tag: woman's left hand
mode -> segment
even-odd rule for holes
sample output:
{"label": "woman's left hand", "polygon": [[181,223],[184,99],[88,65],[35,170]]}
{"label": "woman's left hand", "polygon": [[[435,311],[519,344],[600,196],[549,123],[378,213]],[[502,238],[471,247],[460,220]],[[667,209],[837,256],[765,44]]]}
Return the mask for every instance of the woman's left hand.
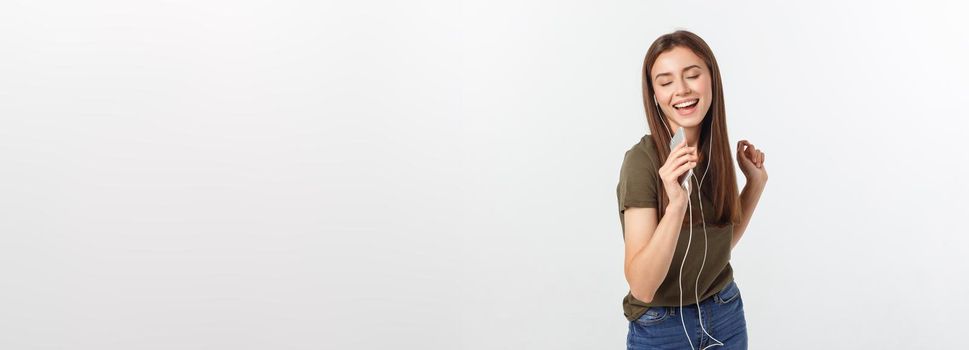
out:
{"label": "woman's left hand", "polygon": [[741,170],[747,179],[748,184],[752,183],[760,185],[765,185],[768,177],[764,164],[765,153],[755,148],[754,145],[745,140],[739,140],[737,147],[737,158]]}

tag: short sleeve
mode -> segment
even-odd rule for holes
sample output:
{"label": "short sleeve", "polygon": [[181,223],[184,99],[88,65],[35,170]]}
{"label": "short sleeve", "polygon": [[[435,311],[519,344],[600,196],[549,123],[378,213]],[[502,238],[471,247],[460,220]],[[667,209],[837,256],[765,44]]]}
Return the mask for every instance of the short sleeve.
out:
{"label": "short sleeve", "polygon": [[620,214],[628,207],[649,207],[653,208],[657,207],[657,183],[658,175],[657,170],[648,154],[642,148],[634,148],[626,152],[621,168],[619,182],[617,188],[617,196]]}

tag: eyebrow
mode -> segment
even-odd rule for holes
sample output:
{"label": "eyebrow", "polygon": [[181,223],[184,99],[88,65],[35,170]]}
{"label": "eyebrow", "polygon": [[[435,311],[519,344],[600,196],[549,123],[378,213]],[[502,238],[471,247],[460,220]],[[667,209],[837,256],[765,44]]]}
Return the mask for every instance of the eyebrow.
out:
{"label": "eyebrow", "polygon": [[[692,65],[683,69],[682,71],[686,71],[693,68],[701,68],[700,66],[696,65]],[[671,75],[671,73],[667,72],[663,72],[665,73],[661,73],[654,76],[654,79],[656,79],[664,75]]]}

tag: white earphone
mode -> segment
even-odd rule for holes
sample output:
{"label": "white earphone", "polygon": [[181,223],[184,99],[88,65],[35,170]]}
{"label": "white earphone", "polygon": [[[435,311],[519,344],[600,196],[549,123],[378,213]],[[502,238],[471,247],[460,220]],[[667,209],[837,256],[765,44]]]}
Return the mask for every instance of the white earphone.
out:
{"label": "white earphone", "polygon": [[[713,134],[711,129],[710,135],[711,139],[708,143],[708,152],[705,170],[698,183],[694,175],[691,176],[697,185],[697,196],[701,199],[699,203],[704,234],[704,256],[696,280],[694,289],[699,321],[701,328],[705,334],[717,343],[700,350],[704,350],[713,346],[724,346],[724,343],[715,338],[707,332],[703,324],[701,308],[699,306],[698,286],[699,278],[705,264],[707,253],[707,241],[708,237],[705,225],[705,216],[703,212],[701,192],[702,184],[709,169],[710,155],[712,148],[712,140]],[[690,233],[687,245],[679,271],[680,308],[681,321],[684,331],[691,346],[691,349],[695,349],[686,326],[683,317],[682,273],[692,240],[693,233],[692,226],[692,197],[688,197],[688,203],[690,219]],[[665,120],[665,116],[659,106],[657,99],[654,94],[653,98],[660,118],[666,128],[671,140],[673,137],[672,132]]]}

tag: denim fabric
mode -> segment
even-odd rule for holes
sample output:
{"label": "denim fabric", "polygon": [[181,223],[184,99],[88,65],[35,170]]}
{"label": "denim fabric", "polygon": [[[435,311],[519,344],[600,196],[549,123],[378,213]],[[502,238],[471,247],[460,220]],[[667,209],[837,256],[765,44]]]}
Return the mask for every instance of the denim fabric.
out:
{"label": "denim fabric", "polygon": [[[648,308],[638,320],[630,321],[627,336],[627,349],[695,349],[728,350],[747,349],[748,340],[742,298],[737,284],[733,281],[719,292],[699,303],[700,315],[696,303],[682,306],[682,316],[679,306],[656,306]],[[699,316],[702,316],[703,328],[700,327]],[[724,344],[720,346],[716,340]],[[686,327],[684,332],[684,322]]]}

